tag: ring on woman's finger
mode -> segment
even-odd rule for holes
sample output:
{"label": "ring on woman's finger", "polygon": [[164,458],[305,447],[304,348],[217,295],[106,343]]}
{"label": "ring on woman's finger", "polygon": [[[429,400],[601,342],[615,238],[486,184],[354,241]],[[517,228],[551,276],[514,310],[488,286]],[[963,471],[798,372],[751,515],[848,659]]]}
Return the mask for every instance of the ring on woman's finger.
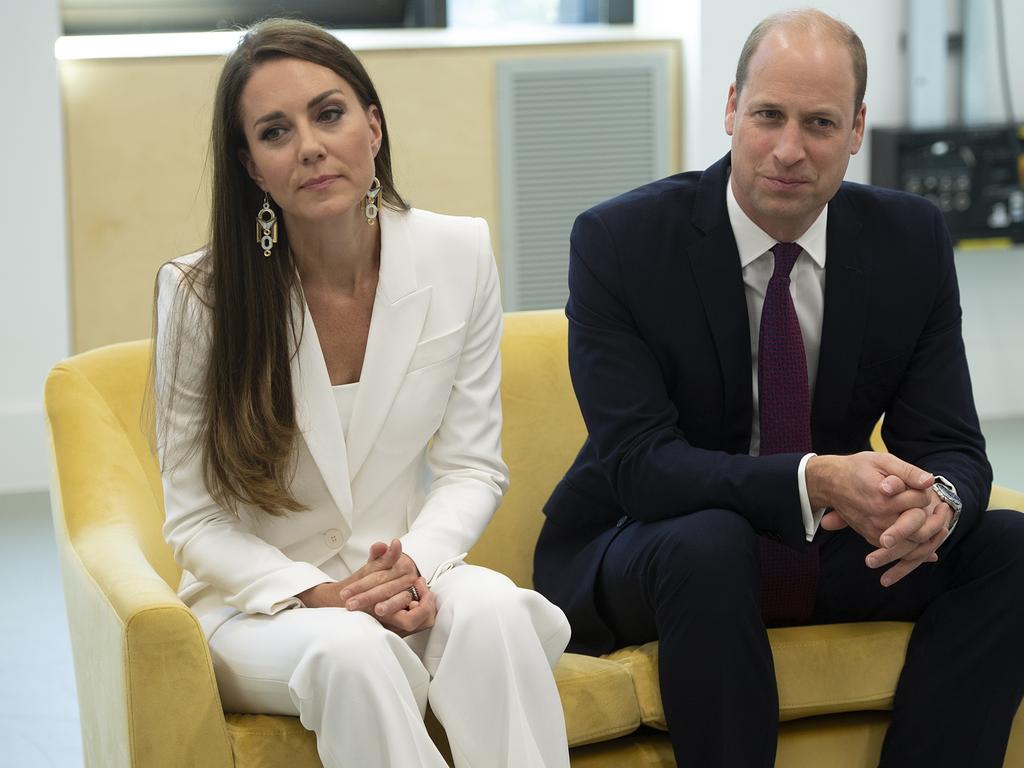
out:
{"label": "ring on woman's finger", "polygon": [[413,601],[420,601],[420,594],[415,586],[411,586],[406,589],[411,595]]}

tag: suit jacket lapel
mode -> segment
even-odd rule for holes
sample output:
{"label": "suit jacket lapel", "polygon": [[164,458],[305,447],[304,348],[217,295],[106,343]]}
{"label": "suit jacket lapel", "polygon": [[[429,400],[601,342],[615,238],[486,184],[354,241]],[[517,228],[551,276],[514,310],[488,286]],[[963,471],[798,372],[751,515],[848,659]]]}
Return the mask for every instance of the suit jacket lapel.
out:
{"label": "suit jacket lapel", "polygon": [[381,250],[379,278],[361,375],[348,436],[348,463],[350,476],[354,479],[365,461],[386,419],[398,390],[403,382],[411,359],[421,335],[431,295],[430,286],[418,287],[415,269],[415,245],[406,215],[382,208],[379,219],[381,228]]}
{"label": "suit jacket lapel", "polygon": [[833,418],[840,417],[847,412],[858,367],[866,322],[868,278],[865,262],[869,248],[864,239],[859,215],[842,188],[830,202],[827,221],[825,299],[818,367],[811,415],[814,446],[820,450],[828,450],[820,441],[833,431],[828,425]]}
{"label": "suit jacket lapel", "polygon": [[693,224],[707,235],[689,248],[688,255],[695,280],[716,348],[723,384],[723,433],[728,451],[749,451],[751,425],[753,414],[749,328],[743,280],[738,251],[728,216],[725,192],[731,156],[727,156],[708,169],[702,177],[693,210]]}
{"label": "suit jacket lapel", "polygon": [[303,324],[297,347],[291,363],[292,384],[297,423],[308,449],[324,481],[350,532],[353,507],[346,447],[326,365],[316,331],[305,301],[294,307],[295,316],[304,316]]}

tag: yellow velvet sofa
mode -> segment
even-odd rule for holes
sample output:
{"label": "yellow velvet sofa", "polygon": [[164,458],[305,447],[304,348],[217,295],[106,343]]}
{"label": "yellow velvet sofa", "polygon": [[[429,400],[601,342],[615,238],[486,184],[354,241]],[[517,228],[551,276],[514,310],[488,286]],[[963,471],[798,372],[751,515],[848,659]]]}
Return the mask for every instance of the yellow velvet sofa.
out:
{"label": "yellow velvet sofa", "polygon": [[[45,397],[53,456],[53,510],[72,638],[86,765],[92,768],[230,768],[299,768],[319,765],[313,738],[295,718],[223,713],[207,648],[198,623],[174,594],[180,572],[160,534],[163,518],[161,480],[140,413],[151,346],[142,340],[94,350],[58,364],[47,379]],[[861,768],[875,766],[911,625],[899,623],[866,623],[771,630],[778,678],[782,720],[777,765],[783,768]],[[560,311],[508,314],[503,345],[504,452],[511,469],[512,487],[470,560],[508,573],[519,585],[530,586],[533,547],[542,519],[540,508],[582,442],[583,428],[566,369],[566,322]],[[566,654],[555,671],[564,705],[573,766],[674,766],[658,692],[656,643],[596,658]],[[1024,715],[1018,713],[1005,766],[1024,766]],[[997,488],[992,504],[1024,509],[1024,495]],[[434,723],[435,738],[444,740]]]}

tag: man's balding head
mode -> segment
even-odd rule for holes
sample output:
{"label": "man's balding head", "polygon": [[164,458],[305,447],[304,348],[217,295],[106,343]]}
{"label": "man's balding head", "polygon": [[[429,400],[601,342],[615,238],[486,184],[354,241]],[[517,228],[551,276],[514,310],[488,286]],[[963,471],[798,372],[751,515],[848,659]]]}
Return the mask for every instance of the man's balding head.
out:
{"label": "man's balding head", "polygon": [[854,78],[854,112],[859,111],[866,90],[867,72],[866,55],[862,41],[850,26],[818,10],[784,11],[765,18],[752,30],[743,47],[738,61],[735,78],[735,87],[738,95],[747,81],[750,62],[763,40],[774,31],[787,28],[797,32],[830,36],[839,45],[844,46],[850,55]]}

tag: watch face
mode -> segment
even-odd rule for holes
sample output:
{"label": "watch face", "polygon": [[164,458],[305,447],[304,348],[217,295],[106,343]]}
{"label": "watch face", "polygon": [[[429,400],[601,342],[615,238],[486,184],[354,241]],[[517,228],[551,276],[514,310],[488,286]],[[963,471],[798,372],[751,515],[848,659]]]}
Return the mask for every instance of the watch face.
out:
{"label": "watch face", "polygon": [[937,482],[933,485],[933,489],[939,497],[951,507],[954,512],[959,512],[962,505],[962,503],[957,494],[943,484]]}
{"label": "watch face", "polygon": [[962,508],[962,502],[957,494],[943,483],[936,481],[932,487],[938,497],[950,507],[952,515],[947,525],[947,531],[951,532],[958,522]]}

